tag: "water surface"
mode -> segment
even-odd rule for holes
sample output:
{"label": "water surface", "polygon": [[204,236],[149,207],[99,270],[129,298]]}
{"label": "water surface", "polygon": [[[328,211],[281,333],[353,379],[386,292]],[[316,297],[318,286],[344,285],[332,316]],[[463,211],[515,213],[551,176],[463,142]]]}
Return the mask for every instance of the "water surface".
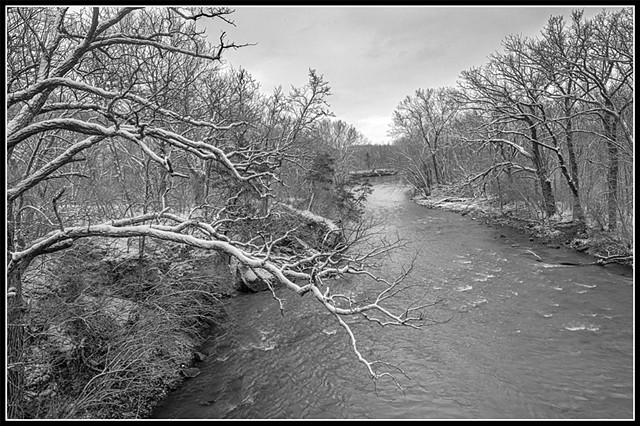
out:
{"label": "water surface", "polygon": [[[390,381],[379,381],[375,386],[349,347],[346,331],[312,297],[300,297],[281,288],[277,294],[286,300],[284,318],[269,293],[245,295],[229,300],[227,307],[234,321],[211,336],[202,350],[211,354],[200,366],[203,374],[188,380],[155,411],[154,418],[212,419],[217,418],[240,419],[489,419],[633,419],[633,282],[631,270],[617,266],[563,266],[559,262],[589,262],[594,260],[579,253],[541,246],[510,229],[489,227],[472,218],[445,211],[427,209],[410,201],[408,188],[384,181],[377,183],[367,206],[372,215],[383,221],[382,232],[391,239],[397,235],[409,242],[406,248],[385,261],[382,269],[391,275],[408,266],[414,253],[419,252],[413,272],[406,282],[414,287],[397,298],[398,307],[420,298],[430,301],[442,300],[429,315],[449,322],[421,329],[375,327],[358,318],[348,319],[364,357],[390,362],[405,372],[396,374],[401,391]],[[354,292],[359,298],[371,293],[370,283],[355,279],[331,282],[331,288]],[[538,262],[527,250],[532,250],[544,260]]]}

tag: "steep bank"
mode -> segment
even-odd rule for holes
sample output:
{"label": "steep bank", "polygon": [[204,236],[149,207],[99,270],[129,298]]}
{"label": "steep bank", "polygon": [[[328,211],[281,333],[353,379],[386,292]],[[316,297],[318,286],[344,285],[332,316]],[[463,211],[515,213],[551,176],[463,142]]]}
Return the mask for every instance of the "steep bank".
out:
{"label": "steep bank", "polygon": [[[274,278],[258,268],[247,268],[232,261],[228,255],[152,239],[131,238],[116,240],[78,240],[71,249],[40,258],[24,276],[24,296],[28,307],[25,315],[28,337],[25,343],[25,395],[23,411],[29,419],[123,419],[146,418],[157,403],[184,380],[199,374],[198,365],[209,356],[200,346],[213,327],[224,327],[228,319],[225,300],[243,292],[255,292],[267,289],[266,280],[275,285]],[[319,249],[339,242],[340,228],[326,219],[294,208],[278,213],[277,220],[256,224],[245,224],[240,231],[248,233],[282,234],[286,230],[297,229],[271,249],[284,255]]]}
{"label": "steep bank", "polygon": [[41,419],[82,418],[123,419],[144,417],[169,390],[176,387],[184,377],[182,365],[187,365],[204,357],[196,350],[202,341],[202,333],[212,325],[224,321],[225,315],[223,300],[234,293],[226,260],[219,255],[186,249],[177,245],[146,242],[143,256],[138,252],[139,242],[132,239],[131,244],[121,240],[112,245],[86,240],[77,242],[73,248],[43,259],[26,274],[24,284],[26,302],[25,379],[25,397],[23,410],[27,418]]}

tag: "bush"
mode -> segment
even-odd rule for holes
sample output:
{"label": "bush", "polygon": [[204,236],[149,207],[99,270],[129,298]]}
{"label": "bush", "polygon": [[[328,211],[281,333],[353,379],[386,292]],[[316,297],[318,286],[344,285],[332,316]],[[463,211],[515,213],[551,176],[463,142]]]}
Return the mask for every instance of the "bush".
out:
{"label": "bush", "polygon": [[[152,255],[141,259],[121,256],[112,257],[102,245],[87,241],[50,260],[47,286],[36,294],[32,292],[26,317],[29,336],[26,342],[27,367],[25,412],[28,418],[143,418],[149,415],[154,405],[180,380],[179,369],[181,364],[191,362],[194,351],[202,341],[201,332],[213,323],[221,321],[225,314],[221,299],[226,295],[224,263],[215,256],[193,258],[194,252],[184,253],[174,247],[160,249],[159,245],[148,251]],[[37,274],[31,274],[32,280],[36,281]]]}

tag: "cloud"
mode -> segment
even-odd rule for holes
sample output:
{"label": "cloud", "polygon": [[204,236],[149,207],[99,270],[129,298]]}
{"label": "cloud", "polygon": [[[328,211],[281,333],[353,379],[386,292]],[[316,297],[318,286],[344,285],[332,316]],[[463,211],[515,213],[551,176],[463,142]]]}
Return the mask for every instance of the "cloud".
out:
{"label": "cloud", "polygon": [[[236,7],[234,19],[237,27],[225,28],[229,39],[239,43],[257,42],[257,45],[227,52],[227,58],[233,65],[245,67],[261,84],[264,91],[270,93],[274,87],[281,85],[284,90],[307,83],[308,68],[313,68],[329,82],[333,95],[329,100],[336,117],[355,126],[373,142],[389,140],[386,135],[393,111],[399,102],[419,88],[435,88],[455,85],[462,71],[485,63],[489,54],[502,49],[501,42],[508,34],[538,35],[551,15],[570,14],[571,7],[432,7],[424,6],[402,7],[342,7],[338,6],[304,7],[252,7]],[[215,41],[221,28],[210,27],[209,33]],[[602,8],[592,8],[588,14],[598,13]]]}
{"label": "cloud", "polygon": [[369,143],[378,144],[387,144],[391,142],[391,138],[386,135],[389,129],[390,120],[388,116],[384,115],[385,116],[370,116],[358,119],[351,123],[353,125],[367,138]]}

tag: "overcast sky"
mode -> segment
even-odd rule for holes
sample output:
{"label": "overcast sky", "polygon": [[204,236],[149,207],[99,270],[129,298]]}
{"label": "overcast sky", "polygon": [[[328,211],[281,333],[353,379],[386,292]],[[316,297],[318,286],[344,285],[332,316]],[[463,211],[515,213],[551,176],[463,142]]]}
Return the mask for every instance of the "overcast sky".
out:
{"label": "overcast sky", "polygon": [[[231,17],[237,27],[216,25],[207,31],[216,41],[222,29],[226,30],[229,42],[258,44],[226,53],[227,61],[237,67],[242,66],[259,82],[265,92],[271,93],[274,87],[281,86],[287,91],[292,85],[301,86],[307,82],[309,68],[314,69],[328,81],[333,94],[328,100],[336,117],[354,126],[373,143],[389,143],[387,134],[393,111],[400,101],[420,88],[434,88],[455,85],[461,71],[484,64],[488,55],[502,49],[501,42],[509,34],[538,36],[550,16],[569,15],[573,7],[537,7],[403,6],[298,6],[234,6],[235,12]],[[603,6],[584,6],[585,13],[589,18],[601,11]]]}

